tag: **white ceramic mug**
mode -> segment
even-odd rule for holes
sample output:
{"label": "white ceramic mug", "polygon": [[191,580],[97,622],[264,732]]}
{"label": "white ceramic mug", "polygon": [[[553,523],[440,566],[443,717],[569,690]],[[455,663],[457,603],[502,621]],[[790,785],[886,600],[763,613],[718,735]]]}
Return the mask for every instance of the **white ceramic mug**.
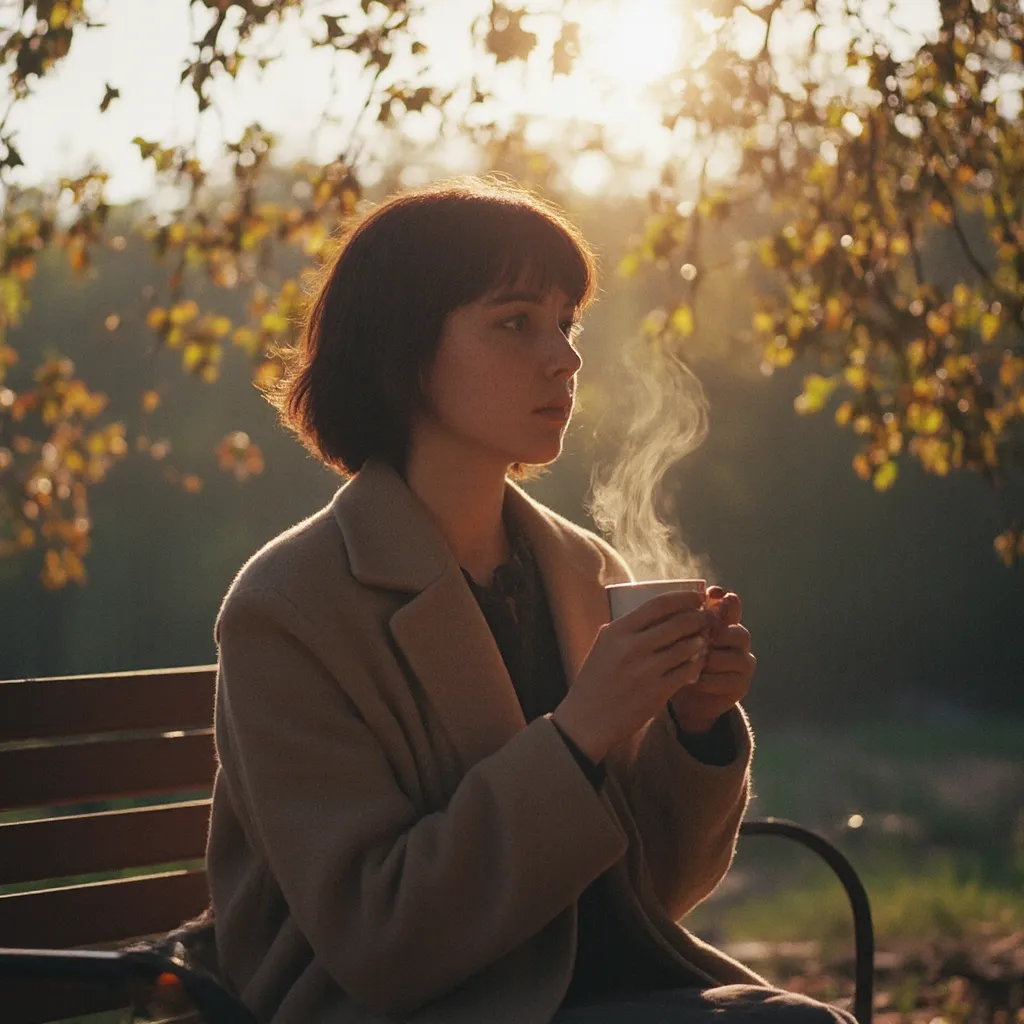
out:
{"label": "white ceramic mug", "polygon": [[707,583],[702,579],[668,579],[660,580],[607,585],[605,589],[608,597],[613,620],[633,610],[652,598],[666,592],[683,591],[706,593]]}

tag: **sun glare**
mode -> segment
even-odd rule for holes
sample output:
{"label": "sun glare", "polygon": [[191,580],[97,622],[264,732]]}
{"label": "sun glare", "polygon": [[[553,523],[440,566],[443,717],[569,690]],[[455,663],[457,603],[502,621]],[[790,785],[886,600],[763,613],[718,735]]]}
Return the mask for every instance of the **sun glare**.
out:
{"label": "sun glare", "polygon": [[[567,171],[575,189],[595,195],[609,184],[613,171],[607,153],[630,159],[640,157],[647,167],[657,166],[665,157],[669,133],[662,128],[660,109],[647,93],[651,86],[680,67],[685,57],[684,0],[570,0],[563,9],[565,19],[579,23],[579,53],[568,75],[551,75],[550,53],[554,35],[539,47],[526,75],[508,66],[499,74],[500,85],[495,91],[495,108],[508,117],[520,115],[531,119],[529,133],[531,145],[557,145],[569,126],[598,126],[603,132],[604,147],[582,153]],[[540,19],[532,27],[542,33],[545,25]]]}
{"label": "sun glare", "polygon": [[644,0],[643,4],[635,0],[593,0],[579,7],[580,33],[580,56],[577,69],[598,80],[636,94],[658,78],[672,71],[678,59],[682,41],[682,23],[679,0]]}

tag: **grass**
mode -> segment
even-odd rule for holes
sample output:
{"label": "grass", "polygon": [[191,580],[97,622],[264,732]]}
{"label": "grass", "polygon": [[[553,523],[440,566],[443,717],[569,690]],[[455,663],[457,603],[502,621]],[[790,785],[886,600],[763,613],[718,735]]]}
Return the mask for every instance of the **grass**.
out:
{"label": "grass", "polygon": [[[918,719],[860,724],[844,730],[763,730],[757,736],[750,815],[787,817],[820,831],[848,855],[864,882],[870,898],[879,949],[933,940],[971,941],[998,934],[1009,935],[1024,928],[1024,721],[1009,719]],[[852,942],[851,918],[844,891],[831,872],[810,853],[782,840],[748,837],[741,844],[732,871],[718,891],[686,920],[687,925],[717,941],[814,942],[833,945]]]}
{"label": "grass", "polygon": [[[876,938],[880,948],[900,948],[935,940],[973,941],[999,934],[1007,935],[1024,928],[1024,888],[989,884],[974,878],[965,878],[953,857],[938,855],[912,870],[879,865],[861,873],[871,901]],[[832,874],[817,870],[784,880],[768,892],[741,893],[707,901],[686,919],[687,927],[725,942],[818,943],[828,951],[837,952],[852,945],[852,918],[845,893]]]}

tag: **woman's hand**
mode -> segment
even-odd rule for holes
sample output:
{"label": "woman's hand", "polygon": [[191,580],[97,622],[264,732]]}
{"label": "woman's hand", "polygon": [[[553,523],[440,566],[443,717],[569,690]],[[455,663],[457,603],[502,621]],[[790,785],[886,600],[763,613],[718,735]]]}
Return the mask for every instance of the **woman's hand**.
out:
{"label": "woman's hand", "polygon": [[552,715],[555,722],[595,764],[615,745],[635,732],[664,708],[671,695],[696,683],[709,647],[707,636],[717,617],[704,608],[703,593],[675,591],[656,596],[632,611],[602,626],[575,682]]}
{"label": "woman's hand", "polygon": [[719,717],[737,704],[748,693],[756,665],[756,659],[751,652],[750,633],[740,624],[742,605],[739,596],[714,585],[707,590],[707,605],[714,613],[715,623],[710,627],[708,653],[704,656],[702,669],[694,683],[681,686],[671,699],[672,707],[680,727],[684,732],[706,733]]}

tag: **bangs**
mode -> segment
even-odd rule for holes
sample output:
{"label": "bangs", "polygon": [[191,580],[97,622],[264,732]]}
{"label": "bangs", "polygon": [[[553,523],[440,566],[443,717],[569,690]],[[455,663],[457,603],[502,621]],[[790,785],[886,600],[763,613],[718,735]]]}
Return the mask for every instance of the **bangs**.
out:
{"label": "bangs", "polygon": [[541,295],[557,286],[580,312],[592,301],[596,287],[596,264],[594,255],[576,229],[557,215],[519,203],[469,201],[447,208],[441,229],[433,234],[434,259],[425,264],[446,313],[505,288],[522,288]]}

